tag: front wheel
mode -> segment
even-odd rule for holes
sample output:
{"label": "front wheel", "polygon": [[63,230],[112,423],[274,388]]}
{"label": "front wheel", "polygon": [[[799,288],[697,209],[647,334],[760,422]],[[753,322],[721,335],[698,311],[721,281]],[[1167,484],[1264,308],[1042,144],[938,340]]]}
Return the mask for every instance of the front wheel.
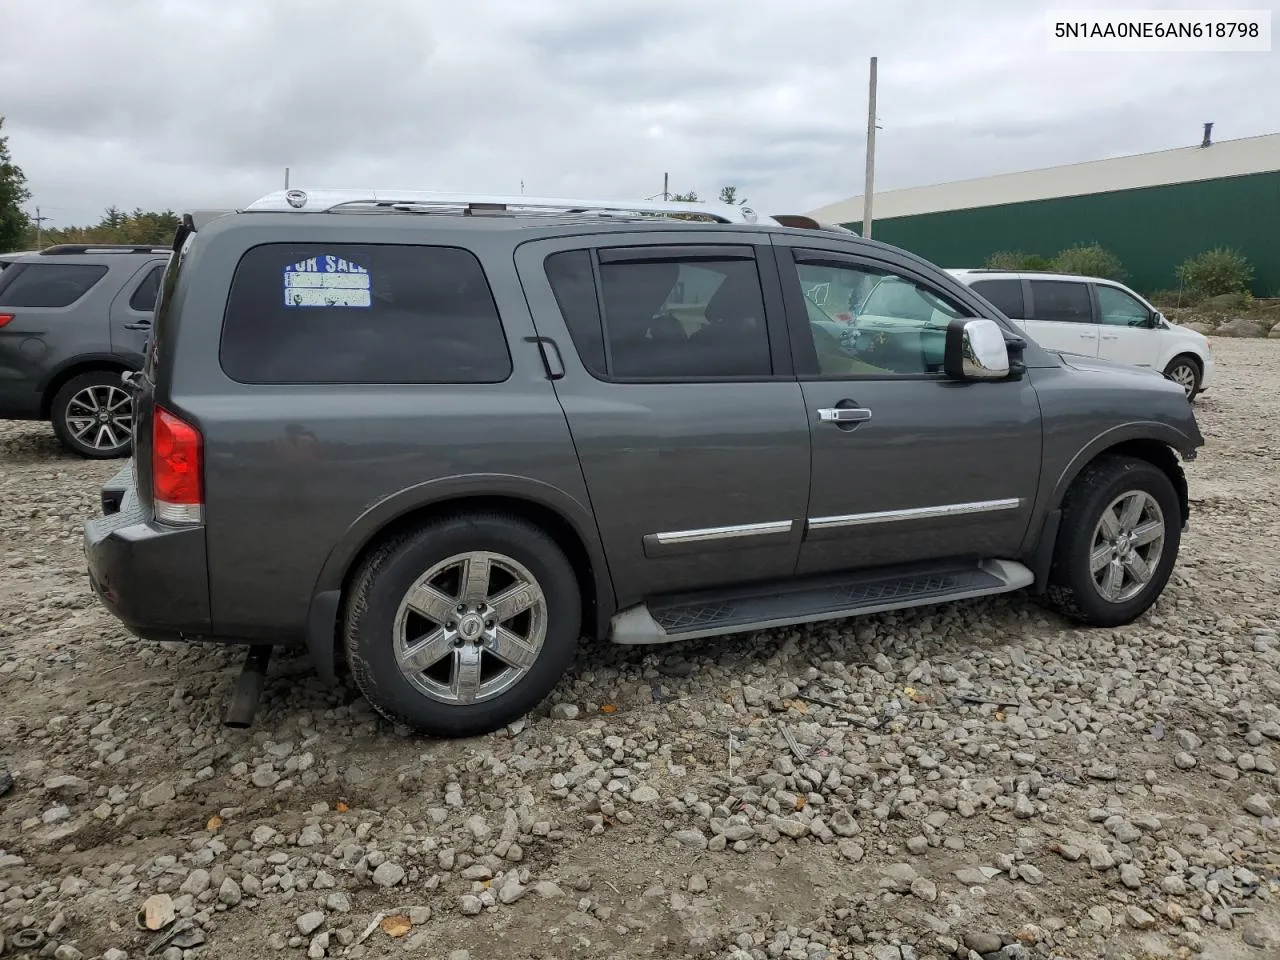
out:
{"label": "front wheel", "polygon": [[1163,471],[1145,460],[1109,455],[1088,466],[1074,484],[1066,497],[1047,593],[1049,601],[1063,614],[1089,625],[1111,627],[1130,623],[1142,615],[1161,594],[1172,572],[1180,544],[1181,509],[1174,485]]}
{"label": "front wheel", "polygon": [[1189,400],[1193,400],[1199,391],[1202,374],[1199,364],[1191,358],[1186,356],[1180,356],[1171,361],[1165,370],[1164,375],[1172,381],[1182,386]]}
{"label": "front wheel", "polygon": [[476,736],[504,726],[524,715],[553,690],[574,657],[581,626],[581,594],[573,567],[553,539],[537,527],[517,517],[488,513],[461,515],[437,521],[382,544],[364,562],[351,587],[345,619],[344,640],[348,664],[358,689],[382,715],[428,734],[447,737]]}
{"label": "front wheel", "polygon": [[97,370],[74,376],[57,391],[51,405],[51,422],[56,434],[65,447],[83,457],[93,459],[109,459],[127,456],[132,449],[133,398],[119,371]]}

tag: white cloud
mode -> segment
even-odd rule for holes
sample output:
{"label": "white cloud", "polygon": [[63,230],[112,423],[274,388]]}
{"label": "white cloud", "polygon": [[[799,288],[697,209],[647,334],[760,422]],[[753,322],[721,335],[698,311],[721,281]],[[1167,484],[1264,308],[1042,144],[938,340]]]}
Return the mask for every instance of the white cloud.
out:
{"label": "white cloud", "polygon": [[[92,222],[105,206],[183,209],[241,204],[280,186],[287,165],[297,186],[355,185],[492,192],[556,194],[646,196],[660,192],[665,170],[673,188],[711,195],[728,182],[765,212],[800,211],[861,192],[868,57],[880,56],[877,187],[887,189],[1197,143],[1202,121],[1213,120],[1218,140],[1275,131],[1274,113],[1257,109],[1262,91],[1280,89],[1280,60],[1273,54],[1084,54],[1046,51],[1044,11],[1062,5],[1034,0],[991,0],[963,5],[934,0],[752,0],[628,0],[468,0],[464,2],[293,0],[7,0],[0,24],[7,41],[0,63],[0,110],[15,158],[27,173],[35,200],[56,224]],[[1211,0],[1161,6],[1213,6]]]}

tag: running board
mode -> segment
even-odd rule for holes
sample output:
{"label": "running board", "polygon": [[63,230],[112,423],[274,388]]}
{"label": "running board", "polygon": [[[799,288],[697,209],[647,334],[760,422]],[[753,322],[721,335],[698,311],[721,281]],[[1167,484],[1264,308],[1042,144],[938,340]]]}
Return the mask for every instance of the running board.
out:
{"label": "running board", "polygon": [[744,632],[960,600],[1014,591],[1031,585],[1035,579],[1031,570],[1019,563],[1006,560],[985,560],[978,563],[920,566],[892,572],[879,570],[697,594],[656,598],[618,612],[610,622],[610,641],[630,645],[659,643]]}

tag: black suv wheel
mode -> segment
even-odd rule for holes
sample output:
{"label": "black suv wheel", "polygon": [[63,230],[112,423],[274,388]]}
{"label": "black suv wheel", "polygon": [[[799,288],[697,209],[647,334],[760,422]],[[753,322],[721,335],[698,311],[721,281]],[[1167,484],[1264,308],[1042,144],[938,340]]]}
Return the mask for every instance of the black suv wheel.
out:
{"label": "black suv wheel", "polygon": [[95,459],[110,459],[129,455],[132,443],[133,405],[132,395],[127,385],[122,382],[120,371],[100,370],[84,373],[72,378],[57,391],[51,406],[52,425],[58,437],[67,448],[83,457]]}
{"label": "black suv wheel", "polygon": [[347,662],[358,688],[382,715],[428,734],[451,737],[481,735],[520,718],[552,691],[574,656],[581,627],[581,598],[574,570],[556,543],[542,530],[516,517],[493,514],[466,514],[438,521],[381,545],[366,560],[353,583],[348,600],[344,634]]}
{"label": "black suv wheel", "polygon": [[1048,599],[1065,615],[1091,625],[1109,627],[1127,624],[1142,615],[1160,595],[1172,572],[1180,544],[1181,520],[1178,496],[1168,476],[1151,463],[1131,457],[1108,456],[1088,466],[1067,494],[1049,582]]}

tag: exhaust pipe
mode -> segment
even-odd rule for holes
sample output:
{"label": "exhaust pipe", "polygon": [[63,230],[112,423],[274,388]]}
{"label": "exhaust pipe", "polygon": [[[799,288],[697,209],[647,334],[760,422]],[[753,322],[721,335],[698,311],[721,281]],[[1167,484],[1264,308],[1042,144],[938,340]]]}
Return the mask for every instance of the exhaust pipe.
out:
{"label": "exhaust pipe", "polygon": [[250,647],[224,717],[224,726],[241,729],[251,726],[258,708],[266,677],[266,673],[272,650],[271,645],[255,645]]}

